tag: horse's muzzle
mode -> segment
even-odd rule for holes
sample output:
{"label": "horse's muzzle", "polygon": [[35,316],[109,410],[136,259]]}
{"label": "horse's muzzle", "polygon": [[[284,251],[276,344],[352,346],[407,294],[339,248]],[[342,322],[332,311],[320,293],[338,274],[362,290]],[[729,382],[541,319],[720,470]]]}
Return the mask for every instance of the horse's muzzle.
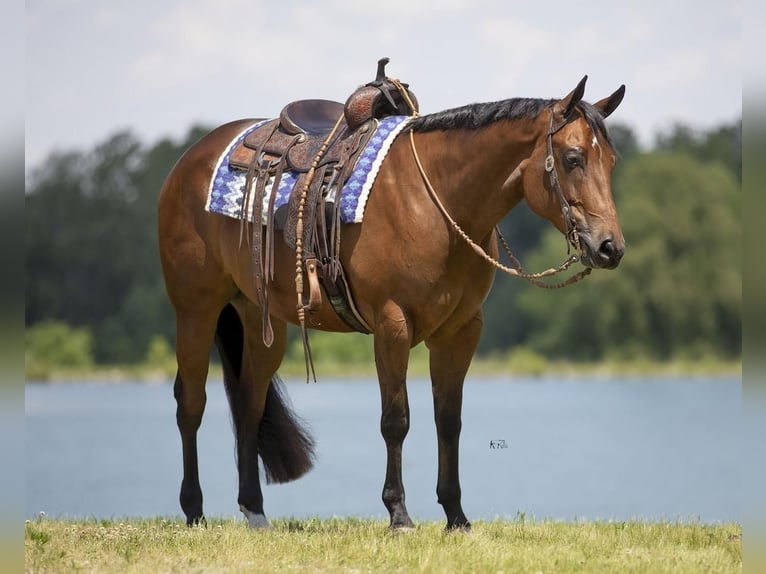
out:
{"label": "horse's muzzle", "polygon": [[609,269],[613,269],[618,266],[624,254],[625,248],[624,240],[614,238],[610,236],[606,237],[599,243],[596,249],[590,237],[584,234],[580,236],[583,246],[581,261],[586,267]]}

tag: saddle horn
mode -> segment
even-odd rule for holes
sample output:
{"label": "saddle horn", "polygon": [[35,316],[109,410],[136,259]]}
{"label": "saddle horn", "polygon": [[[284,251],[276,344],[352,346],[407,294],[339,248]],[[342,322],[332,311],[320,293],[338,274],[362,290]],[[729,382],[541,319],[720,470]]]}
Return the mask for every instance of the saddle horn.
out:
{"label": "saddle horn", "polygon": [[376,78],[353,92],[344,105],[344,113],[346,121],[350,129],[354,130],[360,126],[366,121],[373,118],[382,118],[389,115],[410,115],[417,112],[418,108],[417,98],[409,89],[409,85],[396,79],[386,77],[385,67],[391,61],[387,56],[378,60]]}
{"label": "saddle horn", "polygon": [[385,73],[385,67],[389,62],[391,58],[385,57],[378,60],[376,77],[374,81],[366,85],[368,86],[372,86],[378,89],[384,96],[394,110],[397,109],[397,105],[390,91],[390,82],[388,82]]}
{"label": "saddle horn", "polygon": [[376,77],[374,82],[382,82],[386,79],[385,72],[385,66],[390,62],[390,58],[384,57],[378,60]]}

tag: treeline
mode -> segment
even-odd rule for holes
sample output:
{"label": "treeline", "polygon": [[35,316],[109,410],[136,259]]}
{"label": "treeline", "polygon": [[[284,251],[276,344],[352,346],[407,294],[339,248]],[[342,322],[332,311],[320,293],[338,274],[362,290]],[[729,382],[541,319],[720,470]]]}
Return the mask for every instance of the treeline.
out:
{"label": "treeline", "polygon": [[[499,353],[521,346],[549,357],[591,361],[612,358],[737,358],[741,348],[741,122],[702,133],[681,124],[658,136],[652,150],[641,149],[630,127],[620,124],[610,126],[621,157],[613,176],[613,190],[627,242],[627,254],[616,272],[596,272],[582,282],[560,291],[541,290],[500,274],[485,305],[485,331],[479,351],[483,354]],[[174,341],[174,317],[165,293],[158,257],[156,221],[157,196],[163,180],[179,156],[207,130],[195,126],[181,142],[166,139],[147,147],[129,132],[119,132],[90,151],[54,153],[28,175],[25,217],[27,368],[48,363],[77,366],[121,364],[166,360]],[[562,237],[547,224],[520,205],[500,225],[527,270],[538,270],[559,263],[567,252]]]}
{"label": "treeline", "polygon": [[[730,359],[741,355],[741,291],[742,269],[741,190],[741,122],[700,133],[680,124],[656,138],[654,148],[642,151],[629,127],[618,124],[611,127],[620,158],[613,174],[612,187],[627,246],[624,259],[616,271],[597,271],[577,285],[557,291],[540,290],[500,274],[485,307],[485,336],[479,349],[487,353],[522,344],[548,357],[588,360],[648,358],[652,360],[717,358]],[[561,235],[521,206],[507,216],[501,227],[512,237],[511,246],[518,246],[525,267],[535,271],[560,263],[566,250]]]}

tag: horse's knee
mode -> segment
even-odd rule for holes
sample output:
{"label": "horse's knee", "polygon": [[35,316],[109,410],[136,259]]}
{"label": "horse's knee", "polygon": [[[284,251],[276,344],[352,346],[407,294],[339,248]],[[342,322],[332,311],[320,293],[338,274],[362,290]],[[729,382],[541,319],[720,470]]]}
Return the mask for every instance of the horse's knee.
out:
{"label": "horse's knee", "polygon": [[386,409],[381,416],[381,432],[384,438],[387,442],[402,443],[407,434],[409,429],[409,414],[406,409]]}

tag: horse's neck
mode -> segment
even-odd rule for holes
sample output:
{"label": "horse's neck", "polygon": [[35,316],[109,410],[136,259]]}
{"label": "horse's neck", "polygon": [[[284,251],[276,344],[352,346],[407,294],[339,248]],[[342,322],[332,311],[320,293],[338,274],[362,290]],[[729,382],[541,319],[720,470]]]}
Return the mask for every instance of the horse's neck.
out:
{"label": "horse's neck", "polygon": [[521,194],[504,189],[504,184],[523,160],[530,156],[540,132],[530,120],[502,120],[482,128],[473,130],[451,130],[416,134],[416,142],[422,140],[423,144],[417,144],[418,152],[424,157],[423,166],[436,194],[451,216],[470,236],[477,238],[487,236],[494,227],[522,198]]}

